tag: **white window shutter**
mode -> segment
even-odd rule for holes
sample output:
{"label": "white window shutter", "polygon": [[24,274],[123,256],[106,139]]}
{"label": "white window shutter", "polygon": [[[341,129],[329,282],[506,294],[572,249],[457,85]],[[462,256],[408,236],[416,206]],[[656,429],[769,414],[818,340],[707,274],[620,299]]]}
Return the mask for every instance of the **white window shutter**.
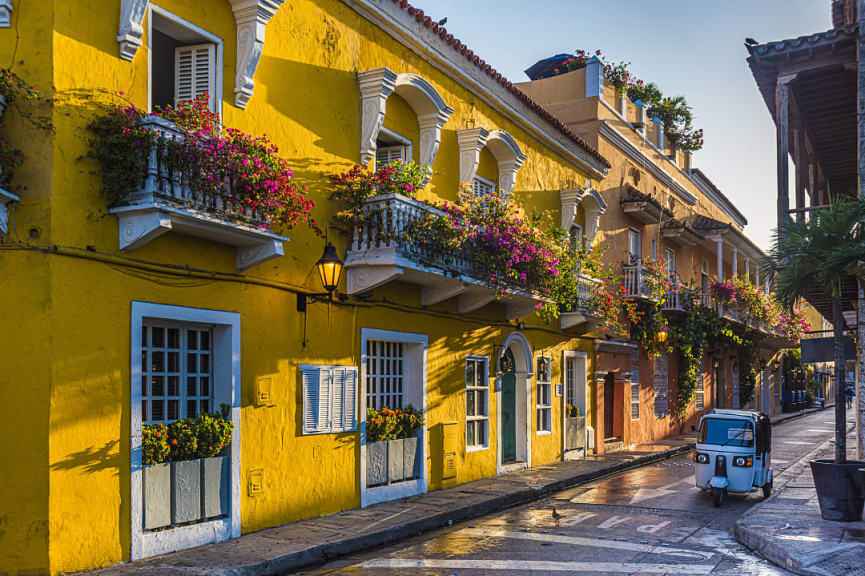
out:
{"label": "white window shutter", "polygon": [[332,373],[331,386],[331,395],[332,399],[331,408],[331,432],[340,432],[344,430],[345,424],[345,409],[344,411],[345,395],[346,368],[342,367],[334,367],[331,372]]}
{"label": "white window shutter", "polygon": [[376,168],[380,168],[389,164],[399,159],[403,160],[407,160],[406,156],[407,146],[379,146],[376,151]]}
{"label": "white window shutter", "polygon": [[630,229],[628,231],[628,248],[629,254],[637,258],[641,257],[641,241],[640,232],[636,230]]}
{"label": "white window shutter", "polygon": [[321,432],[326,433],[331,431],[332,423],[332,417],[333,373],[333,368],[323,367],[319,369],[319,392],[318,421],[317,432]]}
{"label": "white window shutter", "polygon": [[357,429],[357,392],[358,370],[356,367],[349,367],[345,369],[345,388],[344,411],[344,431],[353,431]]}
{"label": "white window shutter", "polygon": [[319,388],[320,386],[320,369],[311,367],[306,367],[302,369],[303,405],[303,434],[309,434],[318,432],[319,424],[319,406],[321,399]]}
{"label": "white window shutter", "polygon": [[204,93],[208,94],[208,105],[211,110],[215,110],[216,72],[215,67],[215,44],[204,44],[178,47],[175,51],[175,102],[190,101]]}

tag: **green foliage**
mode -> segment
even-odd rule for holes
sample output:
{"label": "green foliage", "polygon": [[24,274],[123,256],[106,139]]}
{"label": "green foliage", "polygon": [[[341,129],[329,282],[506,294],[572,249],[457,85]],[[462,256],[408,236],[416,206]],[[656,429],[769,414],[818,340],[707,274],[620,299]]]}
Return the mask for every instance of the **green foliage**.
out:
{"label": "green foliage", "polygon": [[168,432],[170,452],[170,459],[174,461],[194,459],[198,457],[198,444],[197,429],[195,420],[191,418],[184,418],[168,425]]}
{"label": "green foliage", "polygon": [[408,438],[412,437],[424,424],[423,414],[409,403],[405,408],[391,409],[386,407],[376,410],[368,407],[366,425],[367,443]]}
{"label": "green foliage", "polygon": [[149,465],[169,461],[176,461],[219,456],[230,445],[234,424],[228,417],[227,404],[223,404],[222,414],[201,413],[197,418],[186,418],[172,423],[167,426],[162,423],[142,426],[142,464]]}
{"label": "green foliage", "polygon": [[681,321],[671,328],[669,340],[672,347],[677,351],[679,356],[678,391],[674,412],[674,416],[683,421],[689,407],[694,398],[697,384],[697,375],[701,365],[707,342],[711,337],[715,337],[721,329],[720,322],[716,312],[701,305],[690,291],[682,295],[681,300],[685,313]]}
{"label": "green foliage", "polygon": [[156,140],[156,133],[142,126],[141,122],[146,115],[143,111],[130,107],[114,106],[106,109],[90,123],[89,130],[94,134],[88,156],[98,163],[102,186],[102,192],[110,204],[115,204],[123,200],[130,192],[140,186],[146,175],[150,151]]}
{"label": "green foliage", "polygon": [[634,84],[629,87],[627,93],[628,97],[634,102],[640,101],[648,108],[654,106],[663,99],[663,94],[658,86],[653,82],[649,82],[645,83],[641,80],[637,80]]}
{"label": "green foliage", "polygon": [[745,339],[742,346],[738,347],[739,385],[740,406],[746,406],[753,398],[758,370],[758,364],[757,343],[754,337],[750,337]]}
{"label": "green foliage", "polygon": [[804,298],[812,287],[819,287],[833,297],[841,296],[841,282],[858,262],[865,259],[865,200],[837,198],[828,208],[812,212],[809,219],[798,220],[787,218],[775,232],[767,264],[776,275],[774,294],[780,303],[788,309],[793,307],[800,298]]}
{"label": "green foliage", "polygon": [[143,427],[142,432],[142,463],[145,465],[150,465],[167,461],[169,457],[168,430],[164,424],[160,423],[155,425],[148,425]]}
{"label": "green foliage", "polygon": [[683,96],[671,97],[667,96],[649,106],[647,113],[649,117],[661,121],[664,127],[665,136],[672,147],[684,150],[698,150],[703,146],[702,130],[696,130],[692,127],[693,117],[693,111]]}
{"label": "green foliage", "polygon": [[580,416],[579,407],[571,404],[566,404],[565,414],[567,418],[575,418]]}
{"label": "green foliage", "polygon": [[218,456],[226,447],[230,445],[232,432],[234,427],[233,422],[224,418],[220,415],[214,414],[202,414],[196,419],[197,455],[200,458],[208,458]]}

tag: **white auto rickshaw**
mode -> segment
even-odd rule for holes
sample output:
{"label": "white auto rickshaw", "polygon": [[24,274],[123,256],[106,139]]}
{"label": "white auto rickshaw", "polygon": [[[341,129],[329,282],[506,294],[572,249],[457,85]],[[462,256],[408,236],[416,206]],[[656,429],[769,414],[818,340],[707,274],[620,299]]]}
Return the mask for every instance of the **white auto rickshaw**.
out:
{"label": "white auto rickshaw", "polygon": [[768,497],[772,491],[773,473],[770,466],[771,438],[771,422],[766,414],[749,410],[716,409],[701,417],[698,432],[696,451],[693,456],[695,463],[695,477],[697,488],[712,492],[714,507],[720,507],[728,492],[747,493],[762,487],[764,497]]}

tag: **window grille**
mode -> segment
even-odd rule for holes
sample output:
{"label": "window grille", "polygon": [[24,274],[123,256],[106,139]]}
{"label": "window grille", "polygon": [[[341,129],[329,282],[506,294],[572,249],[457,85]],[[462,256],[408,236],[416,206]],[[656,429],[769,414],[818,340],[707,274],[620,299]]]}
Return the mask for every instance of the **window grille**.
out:
{"label": "window grille", "polygon": [[404,343],[376,340],[368,340],[366,354],[366,404],[368,408],[379,409],[386,407],[393,409],[404,407]]}

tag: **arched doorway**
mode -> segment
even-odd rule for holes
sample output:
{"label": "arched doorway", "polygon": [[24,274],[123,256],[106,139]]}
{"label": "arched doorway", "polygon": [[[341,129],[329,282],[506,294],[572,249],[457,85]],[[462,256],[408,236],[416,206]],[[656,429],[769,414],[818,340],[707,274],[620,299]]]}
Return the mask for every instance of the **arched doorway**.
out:
{"label": "arched doorway", "polygon": [[533,358],[531,348],[525,336],[519,332],[512,332],[505,339],[496,357],[497,427],[497,473],[531,466],[531,380],[533,373]]}

